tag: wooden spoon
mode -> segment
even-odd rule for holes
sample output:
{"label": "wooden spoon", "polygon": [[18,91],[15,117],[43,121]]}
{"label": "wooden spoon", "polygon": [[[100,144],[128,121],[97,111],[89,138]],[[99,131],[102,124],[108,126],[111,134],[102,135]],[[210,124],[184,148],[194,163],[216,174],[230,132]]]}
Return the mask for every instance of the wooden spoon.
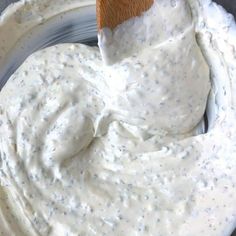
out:
{"label": "wooden spoon", "polygon": [[142,12],[146,11],[153,5],[154,1],[155,0],[97,0],[97,19],[98,29],[101,30],[102,28],[107,27],[111,29],[113,29],[118,25],[131,18],[134,17],[141,15]]}

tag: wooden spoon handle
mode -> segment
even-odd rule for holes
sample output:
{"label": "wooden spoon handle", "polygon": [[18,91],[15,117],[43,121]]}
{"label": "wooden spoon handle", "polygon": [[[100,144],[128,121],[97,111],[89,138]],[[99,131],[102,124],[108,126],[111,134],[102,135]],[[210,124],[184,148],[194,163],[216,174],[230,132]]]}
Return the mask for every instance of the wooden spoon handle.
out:
{"label": "wooden spoon handle", "polygon": [[154,1],[155,0],[97,0],[97,20],[98,28],[99,30],[105,27],[107,27],[111,29],[113,29],[118,25],[127,20],[133,17],[139,16],[142,12],[146,11],[153,5]]}

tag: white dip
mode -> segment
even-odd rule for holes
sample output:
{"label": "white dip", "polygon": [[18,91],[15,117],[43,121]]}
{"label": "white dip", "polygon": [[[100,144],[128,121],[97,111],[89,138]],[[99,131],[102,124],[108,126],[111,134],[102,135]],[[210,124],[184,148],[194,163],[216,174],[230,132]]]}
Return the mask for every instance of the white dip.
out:
{"label": "white dip", "polygon": [[[0,94],[0,235],[32,236],[37,235],[48,236],[101,236],[170,236],[228,236],[236,224],[236,115],[235,111],[236,75],[236,27],[232,18],[220,7],[210,1],[202,0],[156,0],[154,6],[140,17],[132,19],[117,27],[113,32],[105,28],[99,36],[101,53],[109,66],[104,65],[98,48],[74,44],[67,44],[50,47],[32,54],[12,76]],[[199,134],[199,130],[208,100],[209,131],[204,134]],[[61,2],[52,0],[40,10],[59,11]],[[33,1],[28,1],[25,5],[28,12],[33,11],[31,7]],[[1,24],[5,26],[9,17],[2,17]],[[2,47],[10,48],[9,44],[0,40]],[[14,9],[14,5],[7,10],[9,15]],[[17,17],[20,31],[21,22]],[[80,0],[81,6],[87,2]]]}

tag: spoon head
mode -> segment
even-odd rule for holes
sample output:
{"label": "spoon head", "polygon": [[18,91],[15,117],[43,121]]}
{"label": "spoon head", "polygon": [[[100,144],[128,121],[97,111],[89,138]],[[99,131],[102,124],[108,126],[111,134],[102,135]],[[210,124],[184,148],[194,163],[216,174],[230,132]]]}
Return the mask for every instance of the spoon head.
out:
{"label": "spoon head", "polygon": [[97,20],[98,28],[99,30],[106,27],[113,29],[118,25],[127,20],[133,17],[135,17],[141,15],[143,11],[144,12],[148,10],[153,4],[155,0],[102,0],[97,0],[96,4],[97,10]]}

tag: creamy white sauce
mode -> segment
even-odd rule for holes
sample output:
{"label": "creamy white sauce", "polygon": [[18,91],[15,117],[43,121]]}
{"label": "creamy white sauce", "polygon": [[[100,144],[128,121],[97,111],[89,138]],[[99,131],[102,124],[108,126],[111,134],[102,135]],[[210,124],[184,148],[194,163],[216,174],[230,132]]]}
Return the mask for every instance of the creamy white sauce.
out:
{"label": "creamy white sauce", "polygon": [[[209,1],[190,0],[183,5],[184,1],[177,0],[174,6],[168,5],[171,1],[161,1],[139,19],[133,19],[137,22],[146,22],[149,27],[141,29],[140,34],[147,36],[143,45],[138,37],[134,37],[126,50],[122,51],[125,45],[117,45],[116,37],[110,39],[110,51],[120,49],[117,54],[106,55],[106,45],[101,53],[115,65],[104,66],[98,49],[76,44],[61,45],[48,48],[31,55],[10,79],[0,94],[0,168],[1,180],[0,219],[2,235],[146,235],[165,236],[172,235],[189,236],[202,235],[217,236],[228,235],[235,225],[235,210],[236,190],[235,133],[236,129],[233,92],[235,87],[236,70],[235,39],[233,35],[236,31],[234,21],[228,21],[226,13],[220,8]],[[218,109],[211,111],[210,129],[207,134],[197,135],[197,126],[203,115],[210,87],[208,66],[195,39],[196,31],[199,43],[210,68],[213,86],[209,102]],[[158,8],[164,15],[157,14],[158,26],[166,24],[168,14],[175,16],[168,24],[169,29],[156,27],[151,20]],[[151,33],[144,34],[141,32],[150,28],[162,33],[160,37],[150,39]],[[131,30],[138,26],[131,24]],[[126,34],[120,42],[125,42]]]}

